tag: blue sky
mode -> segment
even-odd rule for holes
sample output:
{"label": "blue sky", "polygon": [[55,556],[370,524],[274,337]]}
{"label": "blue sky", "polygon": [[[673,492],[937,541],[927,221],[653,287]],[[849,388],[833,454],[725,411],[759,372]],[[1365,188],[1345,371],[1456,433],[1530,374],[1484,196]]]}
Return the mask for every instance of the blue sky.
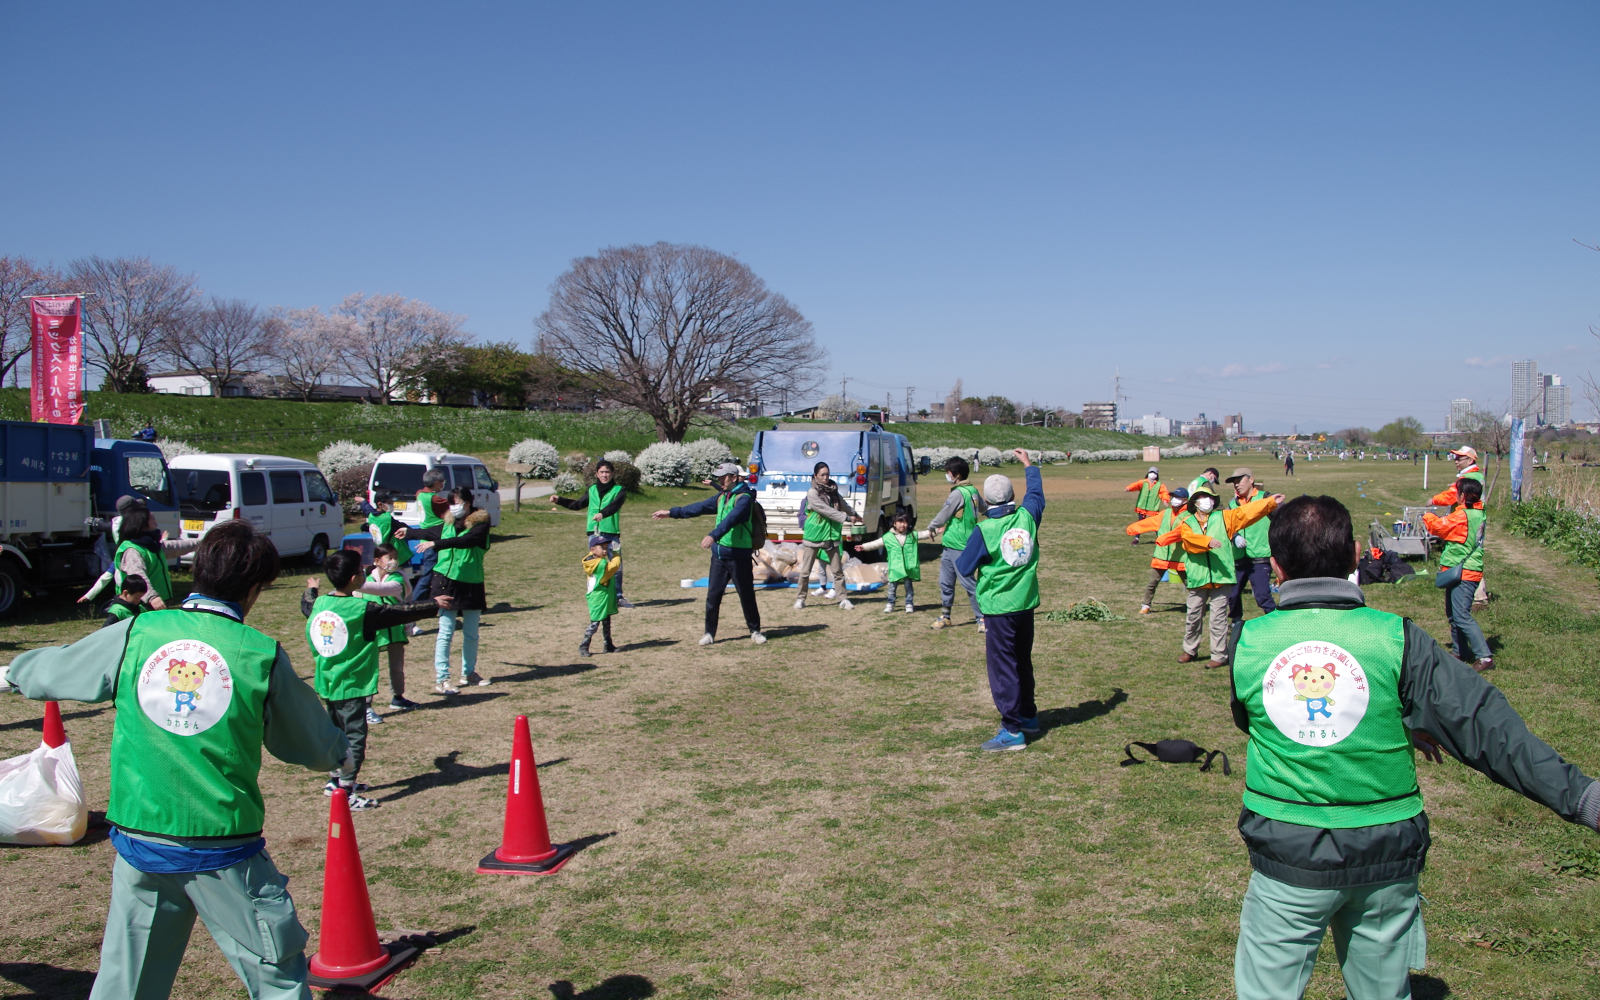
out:
{"label": "blue sky", "polygon": [[275,305],[332,304],[351,291],[397,291],[464,315],[479,339],[528,341],[551,282],[573,258],[610,245],[661,240],[702,244],[737,255],[807,314],[852,395],[931,402],[962,377],[967,391],[1070,406],[1107,397],[1118,369],[1133,413],[1244,412],[1252,429],[1373,426],[1407,413],[1439,428],[1451,397],[1505,404],[1512,357],[1571,377],[1600,364],[1600,254],[1572,242],[1600,240],[1597,196],[1600,9],[1591,4],[1065,5],[450,4],[96,5],[0,4],[6,122],[15,145],[1,163],[0,250],[63,262],[84,254],[142,254],[196,273],[207,292]]}

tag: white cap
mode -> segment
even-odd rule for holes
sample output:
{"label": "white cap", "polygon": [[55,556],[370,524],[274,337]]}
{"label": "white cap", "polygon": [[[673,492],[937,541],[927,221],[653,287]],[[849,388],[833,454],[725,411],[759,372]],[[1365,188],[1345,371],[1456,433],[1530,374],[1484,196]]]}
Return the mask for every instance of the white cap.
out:
{"label": "white cap", "polygon": [[986,501],[995,505],[1010,503],[1014,498],[1014,488],[1010,478],[1000,474],[995,474],[988,477],[985,481],[983,489],[983,495]]}

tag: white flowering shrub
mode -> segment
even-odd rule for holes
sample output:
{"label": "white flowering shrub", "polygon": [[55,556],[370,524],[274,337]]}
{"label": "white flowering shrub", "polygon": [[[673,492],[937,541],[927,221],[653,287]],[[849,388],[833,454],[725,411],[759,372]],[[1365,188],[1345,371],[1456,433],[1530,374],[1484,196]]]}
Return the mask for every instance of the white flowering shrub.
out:
{"label": "white flowering shrub", "polygon": [[1055,464],[1063,462],[1067,460],[1067,455],[1064,451],[1047,449],[1040,452],[1038,460],[1041,464]]}
{"label": "white flowering shrub", "polygon": [[316,464],[323,474],[330,477],[345,470],[365,465],[370,466],[375,462],[379,454],[378,450],[368,445],[356,443],[348,440],[338,440],[319,451]]}
{"label": "white flowering shrub", "polygon": [[977,458],[979,465],[997,467],[1004,461],[1004,454],[997,448],[987,446],[979,449]]}
{"label": "white flowering shrub", "polygon": [[531,469],[528,475],[537,479],[552,479],[561,469],[560,456],[554,446],[542,440],[536,439],[523,439],[512,446],[508,453],[508,462],[529,465]]}
{"label": "white flowering shrub", "polygon": [[705,438],[684,445],[691,464],[690,477],[696,480],[708,477],[717,466],[725,462],[737,461],[736,457],[724,443],[714,438]]}
{"label": "white flowering shrub", "polygon": [[1074,452],[1070,458],[1074,462],[1129,461],[1142,459],[1142,449],[1106,449],[1096,451]]}
{"label": "white flowering shrub", "polygon": [[175,458],[187,455],[206,454],[204,450],[190,445],[186,442],[179,440],[162,440],[157,443],[164,458],[169,462]]}
{"label": "white flowering shrub", "polygon": [[601,457],[605,460],[614,463],[632,463],[633,459],[629,452],[620,449],[616,449],[605,452]]}
{"label": "white flowering shrub", "polygon": [[684,485],[691,480],[692,462],[686,447],[680,443],[660,442],[651,445],[640,452],[634,463],[640,469],[642,481],[647,485],[661,487]]}
{"label": "white flowering shrub", "polygon": [[438,442],[429,440],[417,440],[402,445],[394,450],[398,452],[418,452],[423,453],[446,452],[449,450],[444,445]]}
{"label": "white flowering shrub", "polygon": [[1181,446],[1174,448],[1162,448],[1160,452],[1162,458],[1178,458],[1199,457],[1205,454],[1205,450],[1189,446]]}
{"label": "white flowering shrub", "polygon": [[579,478],[572,472],[563,471],[556,474],[551,480],[551,485],[555,493],[560,494],[576,493],[583,489],[583,485]]}

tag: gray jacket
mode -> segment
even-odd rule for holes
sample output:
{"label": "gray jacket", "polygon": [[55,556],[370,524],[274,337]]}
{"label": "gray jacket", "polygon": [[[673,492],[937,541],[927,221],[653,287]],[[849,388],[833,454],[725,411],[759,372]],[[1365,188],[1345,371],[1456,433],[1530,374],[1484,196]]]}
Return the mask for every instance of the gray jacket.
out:
{"label": "gray jacket", "polygon": [[[974,485],[963,480],[963,483],[953,484],[945,502],[939,511],[929,523],[928,530],[937,531],[949,522],[957,514],[961,507],[964,495],[957,487],[963,485]],[[973,506],[976,514],[981,520],[984,505],[980,494],[974,496]]]}
{"label": "gray jacket", "polygon": [[[814,483],[808,490],[804,504],[806,511],[814,511],[824,519],[843,525],[851,519],[854,513],[844,508],[844,503],[836,487],[830,482],[829,486],[819,489]],[[825,543],[813,541],[803,541],[804,546],[816,548],[821,546]]]}
{"label": "gray jacket", "polygon": [[[1430,635],[1408,619],[1403,622],[1404,650],[1398,688],[1406,727],[1433,735],[1451,757],[1573,822],[1594,830],[1600,819],[1600,786],[1532,733],[1499,689],[1445,651]],[[1404,821],[1359,828],[1326,830],[1269,819],[1244,807],[1238,824],[1255,870],[1271,878],[1297,886],[1322,889],[1375,884],[1412,877],[1423,870],[1430,841],[1426,812]],[[1277,604],[1280,609],[1319,608],[1339,610],[1365,606],[1361,588],[1341,578],[1310,578],[1287,581],[1280,588]],[[1231,708],[1236,725],[1248,734],[1248,716],[1235,691]],[[1230,636],[1228,663],[1233,663],[1242,623],[1238,623]]]}

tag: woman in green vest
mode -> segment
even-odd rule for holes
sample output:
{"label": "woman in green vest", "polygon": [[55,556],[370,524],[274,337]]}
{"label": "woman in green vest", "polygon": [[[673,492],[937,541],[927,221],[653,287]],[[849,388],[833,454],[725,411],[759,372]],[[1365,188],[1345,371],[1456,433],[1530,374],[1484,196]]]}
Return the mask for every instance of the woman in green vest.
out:
{"label": "woman in green vest", "polygon": [[913,582],[921,580],[918,542],[931,538],[931,531],[911,532],[909,512],[900,508],[894,515],[889,533],[880,538],[855,546],[857,552],[884,549],[886,554],[887,584],[887,600],[883,613],[894,612],[897,589],[903,584],[905,593],[904,610],[907,615],[914,612]]}
{"label": "woman in green vest", "polygon": [[[435,586],[444,594],[454,599],[454,608],[460,611],[463,637],[461,686],[487,686],[491,681],[477,673],[480,617],[487,606],[485,589],[484,558],[490,546],[489,512],[473,507],[473,490],[457,486],[451,496],[452,502],[439,527],[408,530],[408,537],[423,537],[414,547],[421,552],[436,551]],[[456,695],[459,689],[450,683],[450,653],[457,622],[454,610],[439,612],[435,652],[436,694]]]}
{"label": "woman in green vest", "polygon": [[1218,510],[1218,495],[1208,480],[1193,490],[1185,513],[1178,520],[1185,565],[1185,583],[1187,590],[1185,634],[1179,663],[1188,663],[1197,659],[1202,628],[1208,608],[1210,617],[1210,659],[1204,666],[1214,668],[1225,666],[1228,629],[1228,598],[1236,579],[1234,535],[1261,518],[1269,515],[1283,499],[1282,494],[1263,498],[1234,509]]}
{"label": "woman in green vest", "polygon": [[[586,514],[585,523],[586,534],[603,536],[607,539],[612,555],[618,554],[621,546],[620,527],[620,511],[625,501],[625,488],[615,481],[614,464],[603,458],[595,465],[594,476],[595,480],[588,488],[582,500],[551,495],[552,505],[572,510],[584,510]],[[633,604],[622,595],[622,579],[620,565],[615,577],[616,604],[621,608],[634,608]]]}
{"label": "woman in green vest", "polygon": [[1487,518],[1482,505],[1482,482],[1464,477],[1451,487],[1461,506],[1446,517],[1423,513],[1425,530],[1446,543],[1440,555],[1441,570],[1461,568],[1460,579],[1445,589],[1445,603],[1455,655],[1480,673],[1493,668],[1492,653],[1481,628],[1471,613],[1476,591],[1482,585],[1484,566],[1483,540]]}
{"label": "woman in green vest", "polygon": [[[844,502],[825,462],[817,462],[814,467],[813,478],[803,505],[803,534],[800,560],[797,569],[800,595],[793,605],[797,609],[804,609],[810,587],[810,573],[815,560],[821,558],[821,588],[823,598],[833,599],[840,590],[847,590],[843,572],[842,538],[843,526],[848,523],[861,523],[861,519]],[[838,606],[844,610],[852,609],[853,603],[846,596]]]}
{"label": "woman in green vest", "polygon": [[1168,494],[1164,512],[1130,524],[1125,530],[1128,534],[1136,537],[1140,534],[1154,531],[1157,535],[1155,552],[1151,560],[1146,589],[1138,614],[1151,614],[1153,600],[1157,587],[1164,577],[1174,574],[1179,585],[1183,585],[1185,566],[1178,547],[1181,533],[1176,526],[1176,519],[1184,512],[1189,496],[1187,488],[1179,487]]}
{"label": "woman in green vest", "polygon": [[116,502],[117,517],[113,519],[113,535],[118,543],[113,556],[111,569],[102,575],[88,591],[79,598],[79,603],[92,601],[107,585],[114,584],[119,593],[129,575],[145,579],[147,585],[143,601],[150,609],[161,610],[174,603],[174,594],[168,566],[169,561],[198,547],[199,539],[169,539],[164,531],[158,529],[143,497],[125,495]]}

